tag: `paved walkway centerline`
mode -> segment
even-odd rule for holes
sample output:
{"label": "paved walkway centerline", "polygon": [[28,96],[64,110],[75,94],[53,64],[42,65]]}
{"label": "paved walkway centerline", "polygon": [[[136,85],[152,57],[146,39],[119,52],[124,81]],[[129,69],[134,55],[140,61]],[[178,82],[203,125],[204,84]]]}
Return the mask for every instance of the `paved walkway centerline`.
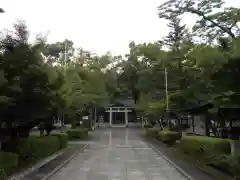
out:
{"label": "paved walkway centerline", "polygon": [[137,130],[132,129],[118,128],[106,129],[96,130],[93,134],[93,138],[84,152],[80,154],[49,179],[52,180],[185,180],[189,179],[184,176],[163,157],[157,153],[143,140],[139,136]]}

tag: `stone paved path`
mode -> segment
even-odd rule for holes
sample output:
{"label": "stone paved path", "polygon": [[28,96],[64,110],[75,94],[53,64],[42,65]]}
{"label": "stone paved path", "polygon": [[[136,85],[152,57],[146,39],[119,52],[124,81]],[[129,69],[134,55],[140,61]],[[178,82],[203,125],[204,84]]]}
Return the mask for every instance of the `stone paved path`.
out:
{"label": "stone paved path", "polygon": [[97,130],[94,134],[95,138],[89,144],[88,148],[66,166],[53,176],[49,180],[188,180],[165,160],[156,153],[143,141],[137,136],[136,130],[120,128],[113,128],[111,129],[107,129]]}

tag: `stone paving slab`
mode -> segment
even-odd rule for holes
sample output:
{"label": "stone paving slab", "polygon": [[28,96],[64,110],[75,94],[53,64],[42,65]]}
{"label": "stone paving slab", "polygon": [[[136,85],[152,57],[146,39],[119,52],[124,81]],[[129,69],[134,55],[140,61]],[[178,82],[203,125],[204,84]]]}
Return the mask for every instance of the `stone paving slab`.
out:
{"label": "stone paving slab", "polygon": [[111,129],[100,130],[96,132],[97,141],[92,141],[84,152],[80,154],[67,165],[50,178],[50,180],[188,180],[184,176],[168,163],[164,158],[160,156],[143,141],[136,134],[132,129],[118,128],[113,128]]}

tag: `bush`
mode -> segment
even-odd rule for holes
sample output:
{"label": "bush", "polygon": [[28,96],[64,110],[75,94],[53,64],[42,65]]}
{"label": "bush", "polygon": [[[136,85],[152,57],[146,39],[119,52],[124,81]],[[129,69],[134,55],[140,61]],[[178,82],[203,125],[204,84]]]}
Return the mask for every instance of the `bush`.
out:
{"label": "bush", "polygon": [[8,152],[0,152],[0,177],[2,176],[6,176],[4,175],[9,174],[18,167],[18,155],[14,153]]}
{"label": "bush", "polygon": [[4,170],[2,169],[0,169],[0,180],[3,180],[7,178],[7,176]]}
{"label": "bush", "polygon": [[177,140],[180,140],[181,138],[181,133],[173,131],[162,131],[158,132],[156,139],[162,142],[170,145],[171,144],[175,144]]}
{"label": "bush", "polygon": [[203,136],[184,136],[180,142],[180,149],[185,153],[187,153],[195,157],[200,158],[198,157],[209,158],[213,157],[216,155],[227,154],[231,152],[231,149],[229,140],[227,139],[216,138]]}
{"label": "bush", "polygon": [[160,133],[161,129],[159,128],[149,128],[147,129],[146,130],[146,134],[147,136],[156,138],[159,131]]}
{"label": "bush", "polygon": [[72,129],[67,131],[68,137],[68,139],[72,140],[77,139],[85,139],[88,135],[88,131],[87,129],[83,129],[77,128],[79,129]]}
{"label": "bush", "polygon": [[16,153],[19,154],[20,162],[20,163],[32,161],[39,160],[58,151],[60,148],[61,147],[60,144],[59,138],[56,136],[43,136],[41,137],[31,136],[25,139],[21,139],[16,149]]}
{"label": "bush", "polygon": [[230,174],[235,177],[239,177],[236,179],[240,179],[240,156],[236,156],[226,155],[222,154],[224,155],[219,155],[212,158],[208,163],[208,165],[211,165],[229,174]]}
{"label": "bush", "polygon": [[151,124],[146,124],[145,123],[144,128],[153,128],[153,125]]}
{"label": "bush", "polygon": [[66,148],[68,145],[68,138],[67,134],[63,133],[53,133],[52,136],[54,136],[58,137],[60,145],[60,149]]}

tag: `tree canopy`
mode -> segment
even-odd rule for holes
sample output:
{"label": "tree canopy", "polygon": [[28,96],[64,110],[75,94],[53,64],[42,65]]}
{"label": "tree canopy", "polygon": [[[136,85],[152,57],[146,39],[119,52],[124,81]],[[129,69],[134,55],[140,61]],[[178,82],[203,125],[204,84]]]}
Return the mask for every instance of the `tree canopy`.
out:
{"label": "tree canopy", "polygon": [[[65,120],[70,122],[79,118],[85,113],[96,107],[104,107],[107,102],[113,102],[120,97],[126,98],[131,97],[135,103],[134,109],[138,112],[156,119],[161,115],[166,108],[165,79],[164,69],[167,69],[169,108],[174,109],[208,103],[213,103],[219,106],[239,105],[239,98],[240,85],[236,83],[239,78],[240,42],[240,31],[239,27],[240,15],[240,8],[225,7],[222,0],[171,0],[158,7],[159,17],[168,20],[169,33],[166,37],[152,42],[137,44],[133,41],[129,43],[129,53],[124,57],[120,55],[115,56],[108,53],[102,56],[97,55],[73,44],[74,40],[67,39],[61,42],[47,43],[46,39],[37,37],[35,44],[28,44],[29,31],[25,23],[20,21],[14,24],[14,30],[3,33],[0,39],[0,119],[1,127],[6,127],[7,132],[0,136],[12,136],[11,129],[17,125],[20,135],[27,135],[31,128],[42,122],[51,122],[53,117],[59,117],[64,112]],[[181,15],[187,13],[196,14],[199,18],[194,27],[190,29],[181,22]],[[0,12],[5,12],[1,8]]]}

